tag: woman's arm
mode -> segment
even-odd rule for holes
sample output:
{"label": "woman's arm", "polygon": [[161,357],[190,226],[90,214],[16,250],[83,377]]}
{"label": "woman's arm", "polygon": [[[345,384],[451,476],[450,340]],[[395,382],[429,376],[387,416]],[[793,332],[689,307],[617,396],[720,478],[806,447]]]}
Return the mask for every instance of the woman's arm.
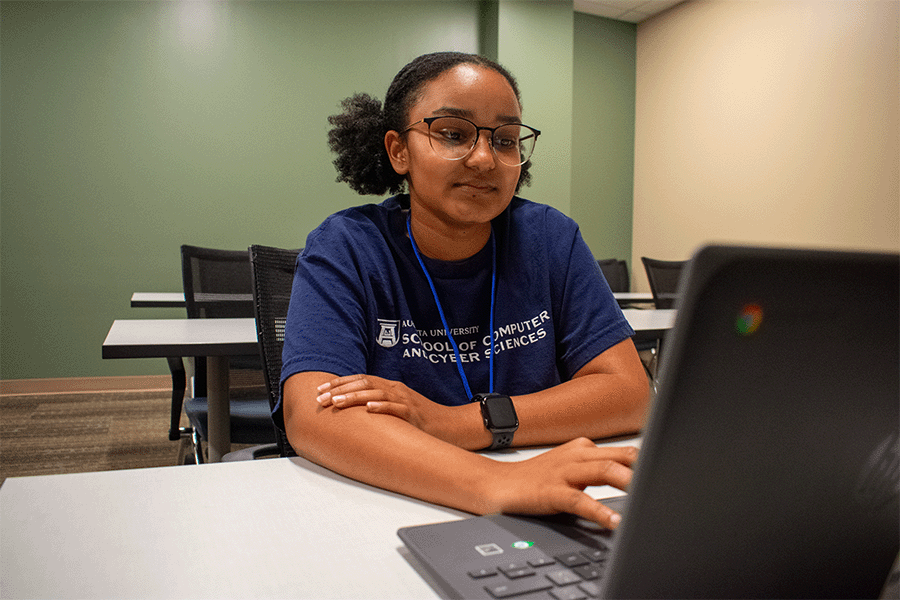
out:
{"label": "woman's arm", "polygon": [[638,432],[644,425],[649,407],[649,387],[647,376],[633,343],[629,337],[596,357],[579,370],[572,379],[546,390],[513,398],[520,424],[513,441],[518,445],[540,445],[563,442],[578,435],[593,439]]}
{"label": "woman's arm", "polygon": [[586,486],[610,484],[624,490],[630,481],[632,464],[638,454],[635,448],[599,448],[587,439],[579,438],[526,461],[501,462],[470,452],[427,433],[408,421],[391,415],[370,412],[364,404],[340,408],[316,399],[322,395],[318,388],[334,379],[333,375],[320,372],[303,372],[290,377],[284,384],[285,425],[291,444],[302,456],[344,475],[380,487],[432,502],[480,514],[503,512],[538,514],[569,512],[612,528],[618,524],[618,515],[583,493]]}
{"label": "woman's arm", "polygon": [[[540,392],[512,397],[519,421],[519,428],[512,443],[518,446],[557,444],[581,437],[594,439],[639,431],[643,425],[649,402],[649,388],[645,373],[632,341],[626,339],[596,357],[578,371],[571,380]],[[399,417],[433,436],[468,450],[480,450],[490,445],[493,436],[484,428],[479,406],[475,403],[459,407],[448,407],[436,404],[398,383],[365,374],[327,380],[320,386],[318,398],[321,406],[340,409],[365,407],[369,412]]]}

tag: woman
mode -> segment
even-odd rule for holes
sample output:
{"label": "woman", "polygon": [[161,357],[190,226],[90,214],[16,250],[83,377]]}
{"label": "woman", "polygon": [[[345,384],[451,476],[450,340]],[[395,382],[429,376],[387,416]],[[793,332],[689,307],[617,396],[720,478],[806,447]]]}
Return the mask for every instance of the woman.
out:
{"label": "woman", "polygon": [[[620,517],[582,492],[587,485],[611,484],[623,489],[630,480],[635,448],[597,448],[589,439],[636,431],[643,425],[649,389],[626,322],[574,222],[555,210],[514,196],[528,177],[528,160],[540,131],[522,125],[519,92],[514,78],[498,64],[473,54],[437,53],[419,57],[397,74],[382,104],[362,94],[344,101],[344,113],[331,118],[330,140],[341,179],[363,194],[409,191],[377,204],[337,212],[310,234],[297,266],[285,338],[282,401],[273,415],[299,454],[346,476],[401,493],[480,514],[502,511],[533,514],[571,512],[611,528]],[[497,462],[472,450],[564,443],[530,461]]]}

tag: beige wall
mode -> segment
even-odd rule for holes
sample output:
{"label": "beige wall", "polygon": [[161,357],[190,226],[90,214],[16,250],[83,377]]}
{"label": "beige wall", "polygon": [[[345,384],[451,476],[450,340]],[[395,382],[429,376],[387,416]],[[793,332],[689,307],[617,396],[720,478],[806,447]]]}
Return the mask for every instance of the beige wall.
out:
{"label": "beige wall", "polygon": [[688,259],[696,245],[711,241],[776,245],[899,250],[900,246],[900,109],[898,35],[900,4],[894,0],[855,1],[690,1],[637,26],[636,109],[633,256],[635,288],[648,289],[639,256],[676,260]]}

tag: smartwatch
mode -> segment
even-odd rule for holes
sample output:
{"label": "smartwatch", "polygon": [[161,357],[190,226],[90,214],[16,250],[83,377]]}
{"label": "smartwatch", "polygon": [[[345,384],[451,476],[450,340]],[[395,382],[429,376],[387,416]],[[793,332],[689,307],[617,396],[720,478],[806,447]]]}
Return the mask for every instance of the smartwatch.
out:
{"label": "smartwatch", "polygon": [[479,402],[485,428],[492,433],[493,441],[488,450],[504,449],[511,446],[514,434],[520,425],[510,396],[493,393],[488,394],[475,394],[472,399],[473,402]]}

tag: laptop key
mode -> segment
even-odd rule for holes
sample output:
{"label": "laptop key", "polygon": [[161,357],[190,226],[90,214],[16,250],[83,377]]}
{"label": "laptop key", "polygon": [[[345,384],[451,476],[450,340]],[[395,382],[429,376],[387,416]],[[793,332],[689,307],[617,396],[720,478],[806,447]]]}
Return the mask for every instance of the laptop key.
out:
{"label": "laptop key", "polygon": [[574,567],[589,564],[589,561],[583,556],[577,552],[569,552],[569,553],[558,555],[554,557],[554,558],[563,565],[569,567]]}
{"label": "laptop key", "polygon": [[483,568],[467,572],[469,576],[474,579],[479,579],[494,576],[497,574],[497,570],[492,568]]}
{"label": "laptop key", "polygon": [[546,577],[558,586],[563,586],[582,581],[582,578],[577,575],[572,571],[567,569],[559,569],[546,573]]}
{"label": "laptop key", "polygon": [[585,566],[574,567],[572,570],[584,580],[591,580],[600,578],[601,570],[599,566],[591,565],[583,565]]}
{"label": "laptop key", "polygon": [[531,578],[518,579],[510,582],[483,587],[492,597],[499,599],[508,598],[524,594],[548,590],[553,587],[552,583],[548,580],[544,578],[533,577]]}
{"label": "laptop key", "polygon": [[593,597],[599,597],[600,593],[600,586],[592,581],[587,581],[582,583],[577,586],[590,596]]}
{"label": "laptop key", "polygon": [[558,588],[550,590],[550,594],[557,600],[588,600],[588,595],[582,590],[581,590],[576,586],[570,586],[572,587]]}
{"label": "laptop key", "polygon": [[550,558],[542,557],[537,558],[529,560],[528,563],[531,566],[536,568],[551,565],[555,563],[556,561]]}
{"label": "laptop key", "polygon": [[522,563],[511,563],[507,565],[498,567],[500,571],[510,579],[516,579],[529,576],[534,575],[535,571],[526,564]]}
{"label": "laptop key", "polygon": [[609,550],[607,549],[592,549],[582,551],[581,554],[593,562],[602,562],[606,560]]}

